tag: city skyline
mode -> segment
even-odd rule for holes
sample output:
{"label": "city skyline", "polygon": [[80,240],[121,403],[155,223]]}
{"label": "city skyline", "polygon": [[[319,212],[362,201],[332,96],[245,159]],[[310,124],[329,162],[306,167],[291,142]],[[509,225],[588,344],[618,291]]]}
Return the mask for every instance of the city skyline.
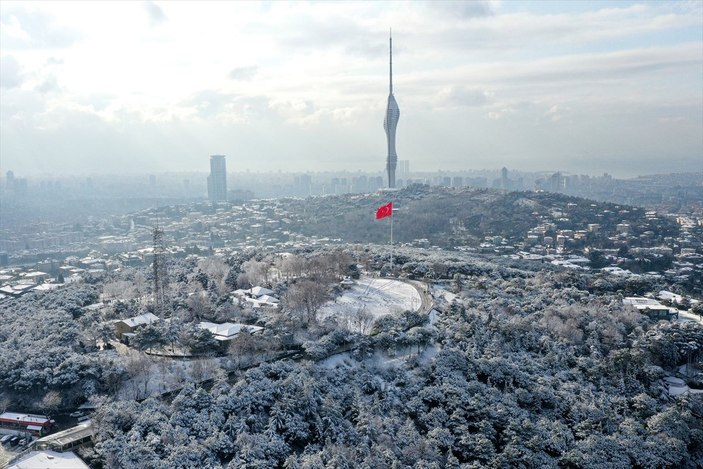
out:
{"label": "city skyline", "polygon": [[[703,39],[703,4],[696,2],[483,2],[389,3],[335,3],[331,4],[234,2],[46,3],[3,2],[0,8],[0,119],[0,174],[12,169],[18,176],[202,170],[202,156],[217,151],[228,154],[242,171],[382,171],[387,142],[378,130],[378,117],[384,107],[385,53],[388,25],[395,25],[398,61],[397,85],[403,89],[404,121],[398,151],[418,171],[514,168],[525,171],[556,170],[595,174],[608,172],[616,176],[703,170]],[[222,44],[234,45],[223,55]]]}

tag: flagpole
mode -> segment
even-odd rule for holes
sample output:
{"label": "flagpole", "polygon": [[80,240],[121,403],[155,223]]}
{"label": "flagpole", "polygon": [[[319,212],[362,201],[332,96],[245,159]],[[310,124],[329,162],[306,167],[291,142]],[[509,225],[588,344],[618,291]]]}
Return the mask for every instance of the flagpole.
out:
{"label": "flagpole", "polygon": [[390,219],[391,217],[390,232],[390,245],[391,249],[390,258],[390,264],[391,276],[393,273],[393,218],[392,208],[391,210],[391,214]]}

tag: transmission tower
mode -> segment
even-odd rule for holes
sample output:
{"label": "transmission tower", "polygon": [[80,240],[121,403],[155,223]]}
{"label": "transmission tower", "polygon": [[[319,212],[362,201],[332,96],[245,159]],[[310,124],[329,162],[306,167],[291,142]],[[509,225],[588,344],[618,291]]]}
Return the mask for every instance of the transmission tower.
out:
{"label": "transmission tower", "polygon": [[155,313],[159,316],[163,315],[163,311],[166,301],[166,290],[168,283],[166,264],[164,241],[164,232],[157,224],[153,231],[153,266],[152,264],[154,284],[153,288]]}

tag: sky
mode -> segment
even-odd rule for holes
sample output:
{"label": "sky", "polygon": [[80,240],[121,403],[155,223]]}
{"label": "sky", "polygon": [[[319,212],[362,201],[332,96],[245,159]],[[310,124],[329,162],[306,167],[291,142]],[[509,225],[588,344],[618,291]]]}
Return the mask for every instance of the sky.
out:
{"label": "sky", "polygon": [[401,110],[396,139],[399,159],[410,161],[410,171],[451,171],[506,168],[527,171],[558,170],[570,173],[598,174],[608,172],[621,178],[654,173],[703,171],[703,1],[627,1],[317,2],[134,2],[14,2],[0,2],[0,171],[12,170],[19,176],[209,171],[209,154],[226,154],[228,171],[383,171],[387,149],[383,121],[388,95],[388,37],[393,34],[394,94]]}

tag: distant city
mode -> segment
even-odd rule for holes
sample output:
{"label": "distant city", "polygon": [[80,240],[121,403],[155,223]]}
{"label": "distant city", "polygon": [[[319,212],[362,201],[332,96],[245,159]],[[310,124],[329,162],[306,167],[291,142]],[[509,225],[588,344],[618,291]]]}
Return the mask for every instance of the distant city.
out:
{"label": "distant city", "polygon": [[[215,211],[220,202],[243,203],[257,200],[374,193],[386,187],[383,173],[344,172],[334,173],[264,173],[242,172],[226,173],[226,155],[213,155],[210,160],[211,174],[198,173],[178,174],[169,173],[134,176],[96,176],[84,178],[28,179],[8,172],[0,185],[3,203],[0,207],[0,265],[31,260],[83,251],[87,245],[107,247],[107,252],[130,250],[134,240],[124,246],[119,234],[131,231],[128,213],[184,204],[213,205],[203,211]],[[575,175],[559,172],[520,172],[507,169],[475,171],[422,173],[410,171],[410,161],[400,159],[397,166],[397,189],[415,186],[443,187],[458,190],[466,188],[487,189],[505,193],[516,191],[560,193],[598,201],[638,206],[677,218],[685,217],[697,225],[703,220],[703,178],[700,173],[644,176],[632,179],[618,179],[606,174],[599,176]],[[213,246],[211,239],[191,239],[197,245]],[[158,218],[138,221],[137,225],[148,226],[158,222]],[[148,242],[150,234],[146,230],[143,241]]]}
{"label": "distant city", "polygon": [[[383,172],[344,171],[336,172],[225,172],[226,156],[214,155],[216,163],[210,175],[201,172],[130,175],[103,175],[45,178],[26,177],[7,171],[5,178],[0,179],[0,192],[5,202],[3,210],[29,199],[101,199],[113,197],[163,199],[166,204],[178,199],[187,200],[237,201],[259,198],[302,197],[374,192],[387,186]],[[396,174],[396,188],[403,188],[415,184],[424,184],[432,186],[489,188],[512,191],[526,191],[541,190],[579,196],[596,200],[639,205],[663,203],[670,201],[685,204],[701,201],[701,173],[688,173],[661,175],[645,175],[629,179],[618,179],[607,173],[599,175],[573,174],[563,171],[524,172],[511,169],[419,172],[411,172],[411,161],[398,159]]]}

